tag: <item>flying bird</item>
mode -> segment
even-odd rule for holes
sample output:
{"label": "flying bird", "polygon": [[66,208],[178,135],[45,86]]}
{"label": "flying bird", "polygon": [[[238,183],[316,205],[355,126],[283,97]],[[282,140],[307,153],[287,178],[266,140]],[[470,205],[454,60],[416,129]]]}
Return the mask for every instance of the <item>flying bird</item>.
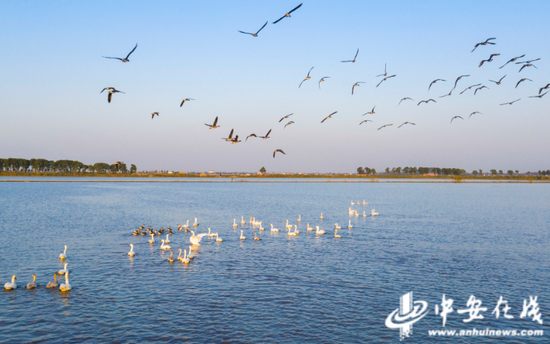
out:
{"label": "flying bird", "polygon": [[539,69],[536,66],[530,63],[525,63],[527,64],[523,64],[523,65],[518,72],[518,73],[521,72],[524,68],[529,67],[533,67],[537,69]]}
{"label": "flying bird", "polygon": [[422,103],[426,103],[426,104],[430,102],[431,101],[435,103],[436,101],[433,99],[429,99],[427,100],[423,100],[418,103],[417,106],[421,104]]}
{"label": "flying bird", "polygon": [[545,93],[533,96],[529,96],[529,98],[541,98],[550,91],[549,91],[545,92]]}
{"label": "flying bird", "polygon": [[501,69],[508,64],[512,62],[514,62],[521,58],[522,58],[526,55],[525,54],[517,57],[515,57],[511,59],[502,66],[498,68]]}
{"label": "flying bird", "polygon": [[153,112],[152,114],[152,118],[153,120],[156,114],[157,118],[159,116],[159,112]]}
{"label": "flying bird", "polygon": [[513,101],[500,104],[501,105],[511,105],[516,102],[521,100],[521,98],[518,99]]}
{"label": "flying bird", "polygon": [[516,62],[516,64],[527,64],[537,61],[538,61],[542,58],[538,58],[536,59],[524,61]]}
{"label": "flying bird", "polygon": [[493,57],[498,56],[501,54],[499,53],[494,53],[496,54],[491,54],[489,58],[490,59],[484,60],[482,60],[479,65],[478,67],[480,67],[486,62],[491,62],[493,61]]}
{"label": "flying bird", "polygon": [[186,98],[184,99],[183,99],[180,105],[181,108],[185,102],[188,101],[195,100],[191,98]]}
{"label": "flying bird", "polygon": [[[104,89],[104,90],[108,90],[108,103],[110,103],[112,99],[112,95],[115,93],[124,93],[124,92],[117,90],[113,87],[109,87]],[[102,89],[102,91],[100,93],[104,91]]]}
{"label": "flying bird", "polygon": [[269,135],[271,131],[271,129],[270,129],[265,136],[259,136],[259,138],[266,139],[270,138]]}
{"label": "flying bird", "polygon": [[384,73],[376,76],[377,77],[383,76],[386,77],[387,75],[387,70],[386,68],[387,66],[385,62],[385,69]]}
{"label": "flying bird", "polygon": [[290,114],[285,116],[279,120],[279,123],[283,121],[285,119],[293,115],[293,113]]}
{"label": "flying bird", "polygon": [[461,92],[459,93],[462,94],[468,90],[473,89],[471,88],[479,86],[482,84],[474,84],[476,85],[472,85],[468,87]]}
{"label": "flying bird", "polygon": [[323,119],[321,122],[322,123],[327,120],[327,119],[332,118],[333,115],[337,113],[337,111],[336,111],[332,113]]}
{"label": "flying bird", "polygon": [[394,124],[388,124],[384,125],[377,129],[378,130],[379,130],[385,127],[391,126]]}
{"label": "flying bird", "polygon": [[275,24],[277,23],[286,17],[291,17],[291,15],[290,14],[302,6],[303,3],[300,4],[296,7],[277,20],[274,22],[272,23]]}
{"label": "flying bird", "polygon": [[375,114],[375,106],[374,106],[371,111],[364,114],[361,116],[367,115],[371,115]]}
{"label": "flying bird", "polygon": [[409,122],[407,121],[405,122],[398,127],[399,128],[402,126],[407,124],[416,125],[415,123]]}
{"label": "flying bird", "polygon": [[441,98],[445,98],[443,97],[451,96],[453,91],[453,88],[449,93],[442,96],[439,97]]}
{"label": "flying bird", "polygon": [[542,91],[542,90],[550,88],[550,83],[545,86],[540,88],[539,91],[539,95]]}
{"label": "flying bird", "polygon": [[357,87],[361,85],[358,84],[363,83],[365,83],[360,81],[355,83],[354,83],[352,87],[352,93],[351,91],[352,96],[354,93],[354,89],[357,85]]}
{"label": "flying bird", "polygon": [[236,135],[234,139],[231,141],[233,145],[234,144],[239,143],[243,141],[239,140],[238,139],[238,135]]}
{"label": "flying bird", "polygon": [[284,127],[285,130],[286,128],[286,127],[290,125],[296,123],[293,121],[289,121]]}
{"label": "flying bird", "polygon": [[432,81],[429,86],[428,90],[430,90],[431,86],[437,82],[437,81],[441,81],[446,82],[446,80],[442,79],[436,79]]}
{"label": "flying bird", "polygon": [[320,88],[320,83],[325,81],[325,78],[331,78],[328,76],[324,76],[326,77],[322,77],[319,81],[318,84],[319,86],[319,90]]}
{"label": "flying bird", "polygon": [[405,100],[409,100],[414,101],[413,99],[409,97],[404,97],[406,98],[402,98],[399,102],[398,104],[399,106],[401,102]]}
{"label": "flying bird", "polygon": [[132,50],[125,58],[113,57],[107,57],[103,56],[104,58],[113,59],[117,59],[123,62],[123,63],[130,62],[129,57],[136,49],[138,45],[137,42],[135,46]]}
{"label": "flying bird", "polygon": [[390,75],[392,76],[388,76],[384,78],[378,83],[376,87],[377,87],[383,82],[390,78],[392,78],[396,76],[397,75]]}
{"label": "flying bird", "polygon": [[275,154],[278,152],[282,153],[283,155],[287,155],[286,154],[283,150],[279,149],[276,149],[273,154],[273,158],[275,158]]}
{"label": "flying bird", "polygon": [[462,79],[464,77],[468,77],[471,75],[463,75],[459,76],[456,80],[453,88],[453,90],[456,88],[458,81]]}
{"label": "flying bird", "polygon": [[110,90],[116,90],[115,87],[105,87],[100,93],[100,94],[104,92],[105,90],[109,91]]}
{"label": "flying bird", "polygon": [[359,52],[359,48],[358,48],[354,57],[353,60],[344,60],[340,62],[344,63],[351,62],[351,63],[355,63],[356,61],[356,57],[357,57]]}
{"label": "flying bird", "polygon": [[485,88],[490,89],[486,86],[482,86],[477,88],[476,88],[474,92],[474,96],[477,92],[477,91]]}
{"label": "flying bird", "polygon": [[483,114],[481,112],[476,111],[472,112],[469,116],[468,118],[469,120],[471,116],[475,114]]}
{"label": "flying bird", "polygon": [[523,78],[519,80],[516,85],[515,88],[517,88],[519,84],[525,81],[532,81],[532,80],[527,78]]}
{"label": "flying bird", "polygon": [[233,139],[232,135],[233,135],[234,130],[233,128],[230,132],[229,137],[227,138],[221,138],[224,139],[226,141],[232,141]]}
{"label": "flying bird", "polygon": [[246,142],[248,138],[253,137],[257,137],[257,135],[253,133],[253,134],[248,135],[246,139],[245,140]]}
{"label": "flying bird", "polygon": [[300,88],[303,82],[310,79],[311,78],[310,75],[311,70],[315,67],[312,67],[309,71],[305,79],[300,83],[299,88]]}
{"label": "flying bird", "polygon": [[218,119],[218,115],[215,119],[214,123],[212,125],[208,124],[205,123],[205,125],[209,127],[209,129],[213,129],[221,127],[217,125]]}
{"label": "flying bird", "polygon": [[464,119],[460,116],[455,116],[451,119],[450,123],[452,123],[453,120],[457,118]]}
{"label": "flying bird", "polygon": [[363,124],[362,123],[368,122],[370,122],[368,121],[373,122],[372,120],[364,120],[360,122],[359,125]]}
{"label": "flying bird", "polygon": [[486,41],[475,44],[475,46],[473,50],[470,52],[473,52],[478,46],[483,45],[489,45],[487,44],[495,45],[495,43],[493,42],[489,42],[490,40],[494,40],[497,38],[488,38]]}
{"label": "flying bird", "polygon": [[501,79],[497,81],[491,80],[488,81],[493,82],[497,85],[500,85],[502,81],[506,76],[505,74],[502,78],[499,78]]}
{"label": "flying bird", "polygon": [[254,36],[252,37],[257,37],[259,32],[266,26],[268,22],[266,21],[264,25],[255,33],[244,32],[239,30],[237,31],[244,34],[248,34]]}

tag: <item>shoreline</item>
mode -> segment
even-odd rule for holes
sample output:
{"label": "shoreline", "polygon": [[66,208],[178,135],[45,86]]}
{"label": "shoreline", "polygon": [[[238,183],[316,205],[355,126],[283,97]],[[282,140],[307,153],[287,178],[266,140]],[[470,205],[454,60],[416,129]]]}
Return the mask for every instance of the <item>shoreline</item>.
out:
{"label": "shoreline", "polygon": [[447,180],[390,180],[384,179],[384,181],[376,180],[343,180],[339,179],[333,180],[307,180],[305,177],[304,180],[283,180],[286,178],[272,178],[277,180],[267,180],[263,179],[255,180],[194,180],[110,180],[32,180],[28,179],[16,180],[0,180],[0,183],[384,183],[418,183],[422,184],[429,183],[480,184],[489,183],[524,184],[543,184],[550,183],[548,180],[482,180],[475,181],[469,180],[462,180],[458,181],[446,179]]}

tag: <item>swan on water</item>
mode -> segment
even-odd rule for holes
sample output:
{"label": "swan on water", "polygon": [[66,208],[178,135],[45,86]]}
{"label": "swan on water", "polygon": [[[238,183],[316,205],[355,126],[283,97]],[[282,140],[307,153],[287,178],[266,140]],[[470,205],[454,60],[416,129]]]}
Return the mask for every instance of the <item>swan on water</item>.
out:
{"label": "swan on water", "polygon": [[173,263],[175,260],[173,257],[173,252],[174,251],[170,250],[170,258],[169,256],[168,261],[169,263]]}
{"label": "swan on water", "polygon": [[365,212],[364,210],[363,212],[363,217],[367,217],[366,213]]}
{"label": "swan on water", "polygon": [[319,226],[314,227],[316,228],[316,235],[321,235],[325,234],[325,231],[324,230],[320,230],[319,227]]}
{"label": "swan on water", "polygon": [[357,211],[356,209],[354,212],[355,213],[355,217],[359,217],[360,216],[358,212]]}
{"label": "swan on water", "polygon": [[246,237],[244,237],[243,232],[243,230],[241,230],[240,240],[246,240]]}
{"label": "swan on water", "polygon": [[313,231],[314,229],[314,228],[309,226],[309,223],[307,223],[307,231]]}
{"label": "swan on water", "polygon": [[[293,232],[289,229],[287,234],[290,236],[297,236],[297,235],[296,231]],[[296,228],[296,226],[293,227]]]}
{"label": "swan on water", "polygon": [[266,229],[262,227],[262,221],[260,221],[259,224],[259,229],[260,231],[264,231]]}
{"label": "swan on water", "polygon": [[341,238],[341,236],[336,234],[338,233],[337,232],[338,228],[335,228],[335,233],[334,237],[337,238]]}
{"label": "swan on water", "polygon": [[355,204],[352,200],[351,203],[352,206]]}
{"label": "swan on water", "polygon": [[59,255],[59,259],[62,260],[66,259],[67,257],[66,258],[67,245],[64,245],[64,252]]}
{"label": "swan on water", "polygon": [[131,257],[135,256],[135,252],[133,250],[133,244],[129,244],[130,247],[131,245],[131,250],[126,254]]}
{"label": "swan on water", "polygon": [[353,228],[353,225],[351,224],[351,220],[349,220],[348,228],[351,228],[349,229]]}
{"label": "swan on water", "polygon": [[208,237],[213,237],[217,236],[217,233],[211,233],[211,229],[209,227],[208,229]]}
{"label": "swan on water", "polygon": [[162,243],[160,247],[163,250],[170,250],[171,248],[171,246],[167,245],[166,245],[164,240],[161,240]]}
{"label": "swan on water", "polygon": [[271,232],[278,232],[280,231],[276,228],[274,228],[272,224],[270,224],[271,228]]}
{"label": "swan on water", "polygon": [[191,260],[193,260],[195,258],[193,254],[192,256],[192,246],[189,246],[189,255],[187,255],[187,258]]}
{"label": "swan on water", "polygon": [[53,282],[49,282],[46,286],[47,289],[53,288],[57,288],[59,285],[57,281],[57,277],[56,279],[57,274],[54,274],[53,276],[54,280]]}
{"label": "swan on water", "polygon": [[186,265],[188,265],[190,263],[190,259],[187,257],[187,253],[185,249],[184,252],[184,258],[180,261]]}
{"label": "swan on water", "polygon": [[4,289],[6,290],[10,290],[15,289],[17,288],[17,284],[15,283],[16,275],[13,275],[11,281],[12,282],[8,282],[4,285]]}
{"label": "swan on water", "polygon": [[367,201],[366,203],[364,199],[363,201],[363,205],[368,205]]}
{"label": "swan on water", "polygon": [[153,245],[154,243],[155,245],[154,235],[155,234],[151,233],[151,240],[149,240],[149,244]]}
{"label": "swan on water", "polygon": [[348,213],[349,215],[353,215],[354,214],[354,210],[351,209],[351,207],[348,208]]}
{"label": "swan on water", "polygon": [[323,214],[322,212],[320,218],[322,221],[324,219]]}
{"label": "swan on water", "polygon": [[372,209],[371,212],[371,216],[375,216],[380,214],[378,213],[376,213],[374,209]]}
{"label": "swan on water", "polygon": [[190,219],[189,221],[188,219],[186,224],[181,226],[181,228],[185,229],[189,229],[189,225]]}
{"label": "swan on water", "polygon": [[[246,223],[244,220],[244,216],[241,216],[241,225],[245,225]],[[252,224],[252,219],[251,222]],[[252,218],[251,216],[250,218]]]}
{"label": "swan on water", "polygon": [[178,249],[179,253],[179,254],[177,258],[178,261],[182,261],[183,257],[181,255],[183,249],[181,248]]}
{"label": "swan on water", "polygon": [[169,235],[171,234],[168,233],[166,237],[165,244],[170,244]]}
{"label": "swan on water", "polygon": [[69,277],[69,272],[66,272],[65,275],[65,283],[61,283],[60,287],[59,285],[59,290],[62,292],[70,291],[71,289],[71,285],[69,284],[69,280],[68,275]]}
{"label": "swan on water", "polygon": [[254,232],[254,240],[256,241],[260,241],[261,239],[261,238],[257,236],[257,232]]}
{"label": "swan on water", "polygon": [[301,222],[301,215],[299,215],[299,219],[298,217],[297,222]]}
{"label": "swan on water", "polygon": [[201,245],[199,244],[202,238],[203,237],[208,235],[207,233],[203,233],[196,235],[195,235],[194,231],[191,231],[192,235],[193,234],[190,238],[190,242],[194,245]]}
{"label": "swan on water", "polygon": [[288,220],[287,218],[286,223],[286,229],[292,229],[293,227],[293,225],[289,225]]}
{"label": "swan on water", "polygon": [[341,229],[341,228],[336,222],[335,225],[335,229]]}
{"label": "swan on water", "polygon": [[237,225],[236,220],[234,217],[234,221],[233,226],[234,228],[238,227],[238,223]]}
{"label": "swan on water", "polygon": [[26,285],[26,289],[32,289],[37,287],[36,280],[36,275],[34,274],[32,275],[33,279],[33,282],[31,282]]}
{"label": "swan on water", "polygon": [[195,218],[195,221],[193,225],[195,227],[196,227],[200,224],[197,222],[197,218]]}
{"label": "swan on water", "polygon": [[297,234],[301,233],[297,230],[297,226],[295,225],[294,225],[294,232]]}
{"label": "swan on water", "polygon": [[63,270],[59,270],[57,274],[59,275],[63,275],[68,272],[70,271],[67,269],[68,263],[66,263],[64,264],[64,268]]}
{"label": "swan on water", "polygon": [[218,236],[218,233],[216,233],[216,240],[214,241],[219,242],[223,242],[223,239]]}

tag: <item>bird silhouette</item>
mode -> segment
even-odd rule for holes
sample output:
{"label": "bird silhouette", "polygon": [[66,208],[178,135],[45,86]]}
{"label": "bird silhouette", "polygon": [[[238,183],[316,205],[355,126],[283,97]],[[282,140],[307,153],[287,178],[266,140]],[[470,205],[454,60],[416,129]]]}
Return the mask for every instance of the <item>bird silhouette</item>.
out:
{"label": "bird silhouette", "polygon": [[532,83],[532,80],[527,78],[523,78],[519,80],[516,85],[515,88],[517,88],[519,84],[525,81],[531,81]]}
{"label": "bird silhouette", "polygon": [[309,71],[305,79],[303,80],[302,81],[299,85],[299,89],[300,88],[303,82],[308,80],[311,78],[310,75],[311,70],[315,67],[312,67]]}
{"label": "bird silhouette", "polygon": [[354,57],[353,60],[346,60],[340,61],[343,63],[349,63],[347,62],[355,63],[359,52],[359,48],[358,48]]}
{"label": "bird silhouette", "polygon": [[484,60],[482,60],[479,65],[478,67],[480,67],[486,62],[491,62],[493,61],[493,57],[498,56],[501,54],[499,53],[494,53],[496,54],[491,54],[489,58],[490,59]]}
{"label": "bird silhouette", "polygon": [[407,124],[416,125],[415,123],[409,122],[407,121],[403,123],[399,126],[397,127],[400,128],[402,126]]}
{"label": "bird silhouette", "polygon": [[212,125],[208,124],[205,123],[205,125],[209,127],[209,129],[215,129],[221,127],[217,125],[218,119],[218,115],[215,119],[214,123]]}
{"label": "bird silhouette", "polygon": [[365,83],[360,81],[355,83],[354,83],[352,87],[352,93],[351,91],[352,96],[354,93],[354,89],[357,85],[357,87],[361,85],[358,84],[363,83]]}
{"label": "bird silhouette", "polygon": [[421,104],[422,103],[426,103],[426,104],[430,102],[431,101],[435,103],[436,101],[433,99],[429,99],[427,100],[423,100],[418,103],[417,106]]}
{"label": "bird silhouette", "polygon": [[442,79],[436,79],[432,81],[429,86],[428,90],[430,90],[431,86],[437,82],[440,81],[446,82],[446,80]]}
{"label": "bird silhouette", "polygon": [[501,79],[497,81],[491,80],[488,81],[493,82],[497,85],[500,85],[502,81],[506,76],[505,74],[504,76],[500,78]]}
{"label": "bird silhouette", "polygon": [[319,86],[319,90],[320,88],[320,83],[325,81],[326,78],[331,78],[328,76],[324,76],[326,77],[322,77],[319,81],[318,84]]}
{"label": "bird silhouette", "polygon": [[451,119],[450,123],[452,123],[453,120],[457,118],[464,119],[460,116],[455,116]]}
{"label": "bird silhouette", "polygon": [[501,105],[511,105],[516,102],[521,100],[521,98],[518,99],[513,101],[500,104]]}
{"label": "bird silhouette", "polygon": [[511,59],[503,65],[500,67],[498,68],[501,69],[508,64],[512,62],[514,62],[521,58],[522,58],[526,55],[524,53],[523,55],[516,57],[515,57]]}
{"label": "bird silhouette", "polygon": [[184,99],[183,99],[180,105],[181,108],[185,102],[190,101],[195,99],[190,98],[186,98]]}
{"label": "bird silhouette", "polygon": [[333,115],[337,113],[337,111],[336,111],[332,113],[326,117],[321,121],[321,123],[325,122],[327,119],[332,118]]}
{"label": "bird silhouette", "polygon": [[398,105],[400,105],[402,101],[407,100],[415,101],[411,98],[409,97],[405,97],[403,98],[399,101]]}
{"label": "bird silhouette", "polygon": [[278,23],[278,22],[287,17],[291,17],[291,15],[290,14],[302,6],[303,3],[300,4],[290,11],[288,12],[283,16],[274,22],[272,23],[274,24]]}
{"label": "bird silhouette", "polygon": [[489,38],[483,42],[477,43],[474,47],[474,49],[470,52],[472,52],[477,49],[480,45],[486,45],[490,44],[491,45],[495,45],[495,43],[493,42],[488,42],[491,40],[495,40],[496,38],[492,37],[494,38]]}
{"label": "bird silhouette", "polygon": [[278,152],[284,154],[282,155],[286,155],[286,154],[283,150],[279,149],[276,149],[273,153],[273,158],[275,158],[275,154],[278,153]]}
{"label": "bird silhouette", "polygon": [[266,21],[264,25],[255,33],[244,32],[239,30],[237,31],[244,34],[248,34],[254,36],[252,37],[257,37],[259,32],[266,26],[268,22]]}
{"label": "bird silhouette", "polygon": [[125,58],[113,57],[107,57],[103,56],[104,58],[113,59],[117,59],[123,62],[123,63],[130,62],[129,57],[136,49],[138,45],[137,42],[135,46]]}

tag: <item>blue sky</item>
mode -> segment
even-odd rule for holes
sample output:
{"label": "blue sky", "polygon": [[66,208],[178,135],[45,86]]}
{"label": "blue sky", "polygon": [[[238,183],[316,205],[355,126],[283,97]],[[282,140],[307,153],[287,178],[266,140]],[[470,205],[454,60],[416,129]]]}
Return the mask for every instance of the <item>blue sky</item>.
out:
{"label": "blue sky", "polygon": [[[269,172],[354,172],[359,165],[377,168],[415,166],[532,171],[549,168],[549,97],[529,98],[550,81],[548,63],[550,49],[545,34],[550,31],[547,15],[550,11],[549,1],[514,2],[510,1],[411,2],[407,1],[305,1],[302,7],[276,25],[270,24],[300,3],[286,0],[274,2],[240,1],[109,1],[75,2],[0,1],[1,93],[3,119],[0,128],[0,157],[71,159],[86,163],[123,161],[136,164],[139,170],[159,169],[189,171],[257,171],[264,165]],[[271,140],[253,139],[234,145],[222,140],[233,127],[241,139],[252,133],[263,135],[272,128]],[[519,65],[511,64],[499,70],[508,59],[526,53],[525,59],[542,58],[519,74]],[[110,85],[127,93],[115,95],[111,104],[100,90]],[[125,56],[136,43],[140,44],[127,63],[101,58],[105,56]],[[479,83],[489,86],[474,96],[473,89],[459,96],[464,87]],[[455,79],[462,74],[472,75],[460,81],[452,97],[438,98],[451,90]],[[387,62],[388,73],[398,75],[375,88]],[[277,120],[291,112],[295,123],[285,129]],[[270,22],[257,38],[241,34],[237,30],[256,32],[266,21]],[[482,46],[472,52],[474,44],[496,36],[495,45]],[[209,130],[203,123],[212,123],[217,115],[221,129]],[[353,57],[357,48],[361,49],[356,64],[339,62]],[[478,64],[492,53],[502,54],[479,68]],[[339,113],[321,125],[320,121],[334,110]],[[351,88],[356,81],[364,81],[352,97]],[[434,98],[438,103],[416,105],[420,100]],[[311,79],[297,87],[312,66]],[[282,149],[288,154],[272,157],[274,149]],[[448,80],[434,84],[428,93],[430,81],[439,78]],[[523,99],[511,106],[498,105],[519,98]],[[488,82],[505,76],[501,86]],[[325,75],[329,78],[318,89],[318,80]],[[196,98],[179,108],[182,98]],[[520,78],[533,79],[514,88]],[[416,100],[397,105],[404,96]],[[406,121],[417,123],[413,126],[396,127]],[[375,107],[375,115],[360,116]],[[158,110],[160,116],[152,120],[150,113]],[[473,110],[484,113],[467,119]],[[463,116],[464,120],[449,121],[453,116]],[[374,121],[357,125],[365,118]],[[394,126],[376,130],[386,123]]]}

